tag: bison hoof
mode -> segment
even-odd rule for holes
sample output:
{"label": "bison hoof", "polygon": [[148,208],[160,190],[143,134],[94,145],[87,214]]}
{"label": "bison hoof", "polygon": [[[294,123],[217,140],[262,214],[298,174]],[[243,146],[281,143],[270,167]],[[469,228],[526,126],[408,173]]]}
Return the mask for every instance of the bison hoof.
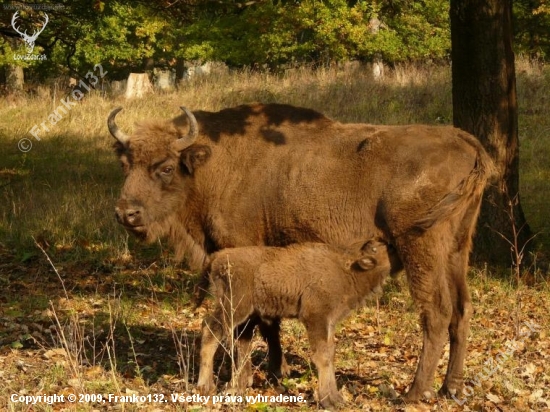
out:
{"label": "bison hoof", "polygon": [[274,364],[276,365],[270,364],[269,367],[269,373],[279,379],[285,376],[289,375],[291,370],[290,367],[286,361],[286,358],[283,357],[280,364]]}
{"label": "bison hoof", "polygon": [[335,410],[339,408],[343,403],[344,405],[344,400],[342,396],[339,392],[335,392],[337,393],[332,393],[320,399],[320,403],[323,408],[329,410]]}
{"label": "bison hoof", "polygon": [[431,390],[426,390],[422,392],[418,391],[411,390],[405,394],[402,398],[404,402],[409,403],[415,403],[424,400],[430,400],[435,398],[435,393]]}
{"label": "bison hoof", "polygon": [[461,393],[463,384],[457,385],[449,386],[445,383],[440,389],[438,392],[438,396],[442,397],[451,398],[458,396],[456,395],[460,393]]}
{"label": "bison hoof", "polygon": [[287,363],[284,357],[279,367],[270,367],[268,371],[268,379],[271,384],[278,384],[281,379],[286,376],[290,376],[291,368]]}
{"label": "bison hoof", "polygon": [[196,388],[198,393],[204,396],[210,395],[216,392],[216,387],[213,382],[209,382],[202,384],[198,384]]}
{"label": "bison hoof", "polygon": [[237,381],[237,387],[244,390],[244,388],[248,387],[252,387],[253,383],[253,374],[250,372],[246,372],[245,374],[244,370],[239,377]]}

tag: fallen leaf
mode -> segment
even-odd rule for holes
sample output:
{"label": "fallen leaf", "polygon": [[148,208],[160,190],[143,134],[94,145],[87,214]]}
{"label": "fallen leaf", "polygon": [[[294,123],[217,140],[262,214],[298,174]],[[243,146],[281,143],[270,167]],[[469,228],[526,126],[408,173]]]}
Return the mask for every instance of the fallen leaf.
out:
{"label": "fallen leaf", "polygon": [[497,395],[492,393],[488,393],[486,396],[488,400],[494,403],[495,404],[501,403],[504,400]]}
{"label": "fallen leaf", "polygon": [[543,389],[539,389],[535,391],[529,396],[529,403],[537,403],[538,400],[542,398],[543,393]]}

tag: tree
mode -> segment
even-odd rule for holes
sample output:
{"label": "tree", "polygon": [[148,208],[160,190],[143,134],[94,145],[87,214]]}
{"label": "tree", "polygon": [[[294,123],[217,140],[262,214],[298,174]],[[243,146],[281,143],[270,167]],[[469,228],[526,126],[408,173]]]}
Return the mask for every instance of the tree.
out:
{"label": "tree", "polygon": [[[10,92],[17,92],[23,90],[24,86],[24,73],[22,64],[17,64],[17,61],[13,60],[13,53],[9,53],[10,60],[6,59],[7,63],[5,66],[5,74],[7,90]],[[9,50],[16,50],[17,46],[16,44],[16,39],[10,38],[6,40],[9,45]],[[2,55],[6,55],[5,50],[2,50]]]}
{"label": "tree", "polygon": [[450,16],[451,22],[453,109],[453,124],[479,137],[495,162],[498,176],[496,182],[487,189],[482,207],[475,244],[474,260],[507,266],[512,262],[510,245],[503,237],[514,241],[513,229],[520,230],[517,240],[520,248],[526,243],[531,234],[522,210],[519,195],[519,149],[514,54],[512,48],[512,0],[451,0]]}
{"label": "tree", "polygon": [[515,0],[513,3],[513,15],[514,21],[515,41],[517,45],[517,50],[536,60],[542,60],[547,59],[550,55],[550,1],[546,0]]}

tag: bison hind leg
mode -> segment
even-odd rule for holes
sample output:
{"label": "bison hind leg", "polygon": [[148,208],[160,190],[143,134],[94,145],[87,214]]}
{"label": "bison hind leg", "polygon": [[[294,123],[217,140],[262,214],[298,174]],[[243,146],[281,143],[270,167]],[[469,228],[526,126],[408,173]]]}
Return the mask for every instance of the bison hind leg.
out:
{"label": "bison hind leg", "polygon": [[466,276],[469,250],[454,252],[451,256],[448,275],[452,301],[452,315],[449,327],[450,347],[449,361],[447,371],[443,385],[439,391],[439,395],[449,397],[457,396],[463,390],[463,366],[467,348],[467,341],[469,330],[469,323],[470,319],[473,314],[473,310],[467,285]]}
{"label": "bison hind leg", "polygon": [[454,397],[461,393],[463,386],[463,366],[466,353],[469,330],[469,321],[473,314],[473,310],[467,284],[467,278],[468,262],[472,244],[472,239],[479,211],[480,197],[469,204],[462,214],[457,216],[451,224],[454,237],[451,250],[448,256],[447,267],[447,276],[452,303],[452,315],[449,327],[450,351],[448,367],[444,382],[439,392],[440,396]]}
{"label": "bison hind leg", "polygon": [[435,372],[447,338],[447,331],[450,325],[453,309],[453,305],[448,281],[447,272],[449,249],[452,242],[441,241],[442,237],[447,239],[452,238],[449,225],[440,225],[438,227],[419,234],[404,235],[396,239],[398,249],[404,263],[411,294],[421,311],[421,323],[423,327],[423,347],[420,355],[414,380],[404,399],[413,402],[418,401],[425,397],[429,398],[434,396],[432,385]]}

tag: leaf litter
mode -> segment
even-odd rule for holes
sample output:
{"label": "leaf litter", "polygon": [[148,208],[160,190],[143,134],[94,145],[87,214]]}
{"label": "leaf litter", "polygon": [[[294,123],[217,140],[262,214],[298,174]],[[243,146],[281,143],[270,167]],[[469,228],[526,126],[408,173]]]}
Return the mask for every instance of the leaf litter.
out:
{"label": "leaf litter", "polygon": [[[4,285],[0,313],[0,410],[8,409],[11,394],[61,394],[78,393],[101,394],[193,394],[198,373],[201,319],[212,301],[195,311],[191,299],[196,276],[179,267],[157,262],[148,265],[130,260],[101,265],[117,268],[102,275],[95,267],[66,264],[62,272],[68,296],[45,262],[38,260],[2,264]],[[465,368],[465,384],[473,390],[456,397],[464,402],[461,406],[452,399],[437,398],[417,404],[405,405],[399,400],[412,381],[422,342],[418,314],[410,297],[403,277],[389,287],[381,301],[378,314],[375,303],[359,310],[339,325],[337,335],[336,370],[337,380],[347,404],[342,410],[393,411],[482,411],[549,410],[550,403],[547,389],[550,385],[550,342],[547,318],[550,295],[549,287],[521,288],[521,306],[518,312],[518,291],[503,281],[471,276],[470,283],[475,314],[472,319]],[[311,362],[305,329],[298,321],[284,320],[282,341],[291,370],[290,375],[275,386],[267,382],[267,346],[257,337],[251,354],[254,367],[254,386],[245,392],[250,395],[303,395],[308,403],[300,404],[217,405],[213,406],[144,403],[124,406],[129,410],[254,410],[261,411],[316,410],[316,374]],[[220,350],[216,363],[219,394],[223,393],[231,375],[228,357]],[[518,340],[514,351],[488,379],[483,380],[489,364],[496,361],[508,342]],[[523,321],[540,326],[536,331],[519,341],[515,331]],[[442,384],[448,358],[448,344],[436,373],[434,390]],[[80,410],[118,410],[121,404],[91,403],[79,406]],[[73,410],[74,404],[52,404],[52,410]]]}

